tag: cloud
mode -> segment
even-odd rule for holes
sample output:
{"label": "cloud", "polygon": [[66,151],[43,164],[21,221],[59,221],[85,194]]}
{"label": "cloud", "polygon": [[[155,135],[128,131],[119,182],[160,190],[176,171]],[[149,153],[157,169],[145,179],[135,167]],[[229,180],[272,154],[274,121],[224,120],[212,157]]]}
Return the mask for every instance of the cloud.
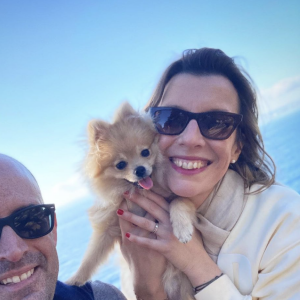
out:
{"label": "cloud", "polygon": [[58,207],[77,200],[89,197],[91,197],[91,194],[87,185],[82,178],[79,173],[75,173],[73,176],[64,182],[57,184],[44,194],[44,199],[46,203],[54,203]]}
{"label": "cloud", "polygon": [[275,84],[271,87],[266,89],[262,89],[259,94],[258,101],[260,112],[264,117],[269,119],[286,114],[287,114],[300,108],[300,76],[293,77],[287,78],[281,80]]}

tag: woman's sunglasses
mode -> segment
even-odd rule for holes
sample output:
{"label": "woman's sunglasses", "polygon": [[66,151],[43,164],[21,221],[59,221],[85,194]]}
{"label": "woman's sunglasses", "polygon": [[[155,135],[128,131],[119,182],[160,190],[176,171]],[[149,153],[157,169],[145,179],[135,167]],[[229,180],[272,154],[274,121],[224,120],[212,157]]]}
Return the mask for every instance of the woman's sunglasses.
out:
{"label": "woman's sunglasses", "polygon": [[172,107],[151,107],[149,111],[158,132],[159,133],[165,135],[179,135],[184,131],[190,121],[193,119],[197,121],[201,134],[206,138],[216,140],[224,140],[228,138],[242,121],[243,116],[244,115],[220,111],[212,111],[200,113],[194,113]]}
{"label": "woman's sunglasses", "polygon": [[54,214],[55,208],[54,204],[41,204],[27,207],[19,210],[4,218],[0,218],[0,238],[4,226],[10,226],[15,232],[19,237],[26,239],[35,239],[46,235],[51,232],[54,226]]}

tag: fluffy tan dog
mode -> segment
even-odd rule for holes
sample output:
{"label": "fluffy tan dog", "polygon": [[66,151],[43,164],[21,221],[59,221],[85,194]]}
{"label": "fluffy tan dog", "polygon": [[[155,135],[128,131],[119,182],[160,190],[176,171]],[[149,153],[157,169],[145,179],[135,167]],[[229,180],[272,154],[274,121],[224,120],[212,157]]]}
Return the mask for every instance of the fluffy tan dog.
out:
{"label": "fluffy tan dog", "polygon": [[[164,166],[166,160],[159,151],[157,134],[150,116],[137,113],[129,104],[125,102],[117,112],[114,122],[110,124],[101,120],[92,120],[88,126],[88,132],[90,148],[85,163],[86,173],[93,189],[98,196],[96,201],[89,211],[90,220],[94,231],[79,270],[66,283],[76,285],[83,285],[95,272],[98,266],[102,264],[113,249],[116,242],[121,243],[121,234],[118,218],[116,212],[123,200],[123,193],[127,191],[132,192],[138,187],[152,190],[169,199],[173,199],[170,204],[170,216],[175,236],[183,243],[190,241],[193,231],[193,224],[195,220],[195,207],[189,199],[176,197],[163,185],[164,179]],[[169,264],[163,278],[165,289],[170,300],[183,300],[194,299],[192,287],[189,281],[184,274]],[[126,201],[131,212],[143,216],[145,211],[132,202]]]}

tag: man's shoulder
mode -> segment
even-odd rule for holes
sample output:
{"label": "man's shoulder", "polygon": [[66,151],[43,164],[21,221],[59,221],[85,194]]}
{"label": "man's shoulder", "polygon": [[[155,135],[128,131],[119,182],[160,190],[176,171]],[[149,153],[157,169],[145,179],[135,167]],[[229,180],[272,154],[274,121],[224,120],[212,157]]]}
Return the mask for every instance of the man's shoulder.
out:
{"label": "man's shoulder", "polygon": [[68,299],[77,300],[108,300],[106,299],[115,300],[126,300],[122,293],[115,287],[109,284],[98,281],[94,281],[88,282],[84,285],[79,287],[77,286],[73,286],[67,285],[57,280],[57,283],[54,298],[53,300],[64,300]]}
{"label": "man's shoulder", "polygon": [[55,294],[53,300],[66,300],[70,299],[75,300],[94,300],[93,291],[90,283],[88,282],[84,285],[79,287],[79,286],[68,285],[60,281],[57,281],[55,292]]}
{"label": "man's shoulder", "polygon": [[116,300],[126,300],[126,299],[119,289],[118,289],[114,286],[97,280],[96,281],[92,281],[90,282],[94,295],[94,299],[97,300],[103,300],[107,299]]}

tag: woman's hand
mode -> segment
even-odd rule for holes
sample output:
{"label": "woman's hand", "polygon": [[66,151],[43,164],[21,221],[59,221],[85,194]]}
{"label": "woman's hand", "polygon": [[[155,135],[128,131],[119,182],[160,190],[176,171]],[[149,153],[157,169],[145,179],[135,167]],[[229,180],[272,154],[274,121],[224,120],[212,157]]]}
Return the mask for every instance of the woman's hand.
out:
{"label": "woman's hand", "polygon": [[[129,216],[134,215],[128,212],[126,201],[123,201],[117,214],[120,216],[120,224],[122,235],[121,251],[128,264],[133,275],[134,290],[139,297],[149,300],[152,299],[166,299],[167,297],[162,284],[162,276],[166,268],[167,261],[163,255],[156,251],[149,248],[146,248],[136,243],[132,243],[126,236],[128,233],[135,236],[146,237],[150,239],[155,239],[156,235],[152,234],[148,231],[132,224]],[[154,221],[154,219],[148,212],[143,219]],[[164,200],[166,204],[166,209],[168,209],[168,203]],[[140,197],[137,193],[135,197]],[[121,215],[125,215],[124,219]]]}
{"label": "woman's hand", "polygon": [[[150,191],[142,191],[141,193],[137,192],[130,196],[126,196],[131,201],[137,204],[149,213],[146,218],[135,215],[124,209],[122,214],[117,213],[121,219],[137,226],[125,226],[121,226],[123,237],[126,236],[128,241],[137,246],[140,246],[141,252],[145,251],[152,251],[151,258],[157,255],[157,259],[164,257],[180,270],[185,273],[190,280],[193,286],[197,286],[210,280],[221,273],[217,265],[213,262],[204,249],[200,233],[195,230],[191,240],[186,244],[182,243],[174,236],[169,214],[169,205],[165,199],[158,195]],[[145,252],[144,261],[143,259],[139,268],[136,264],[138,269],[143,268],[150,258]],[[155,220],[159,221],[155,239],[152,233],[155,227]],[[151,265],[154,264],[155,268],[159,266],[155,259],[151,259]],[[131,251],[131,261],[137,253]],[[154,279],[150,274],[146,272],[145,277]],[[165,269],[166,262],[164,262],[164,269],[159,271],[161,275]],[[136,282],[140,281],[140,277],[136,277]],[[154,277],[160,276],[160,281],[162,277],[157,273]],[[136,247],[132,245],[130,247]],[[138,255],[144,255],[141,253]]]}

